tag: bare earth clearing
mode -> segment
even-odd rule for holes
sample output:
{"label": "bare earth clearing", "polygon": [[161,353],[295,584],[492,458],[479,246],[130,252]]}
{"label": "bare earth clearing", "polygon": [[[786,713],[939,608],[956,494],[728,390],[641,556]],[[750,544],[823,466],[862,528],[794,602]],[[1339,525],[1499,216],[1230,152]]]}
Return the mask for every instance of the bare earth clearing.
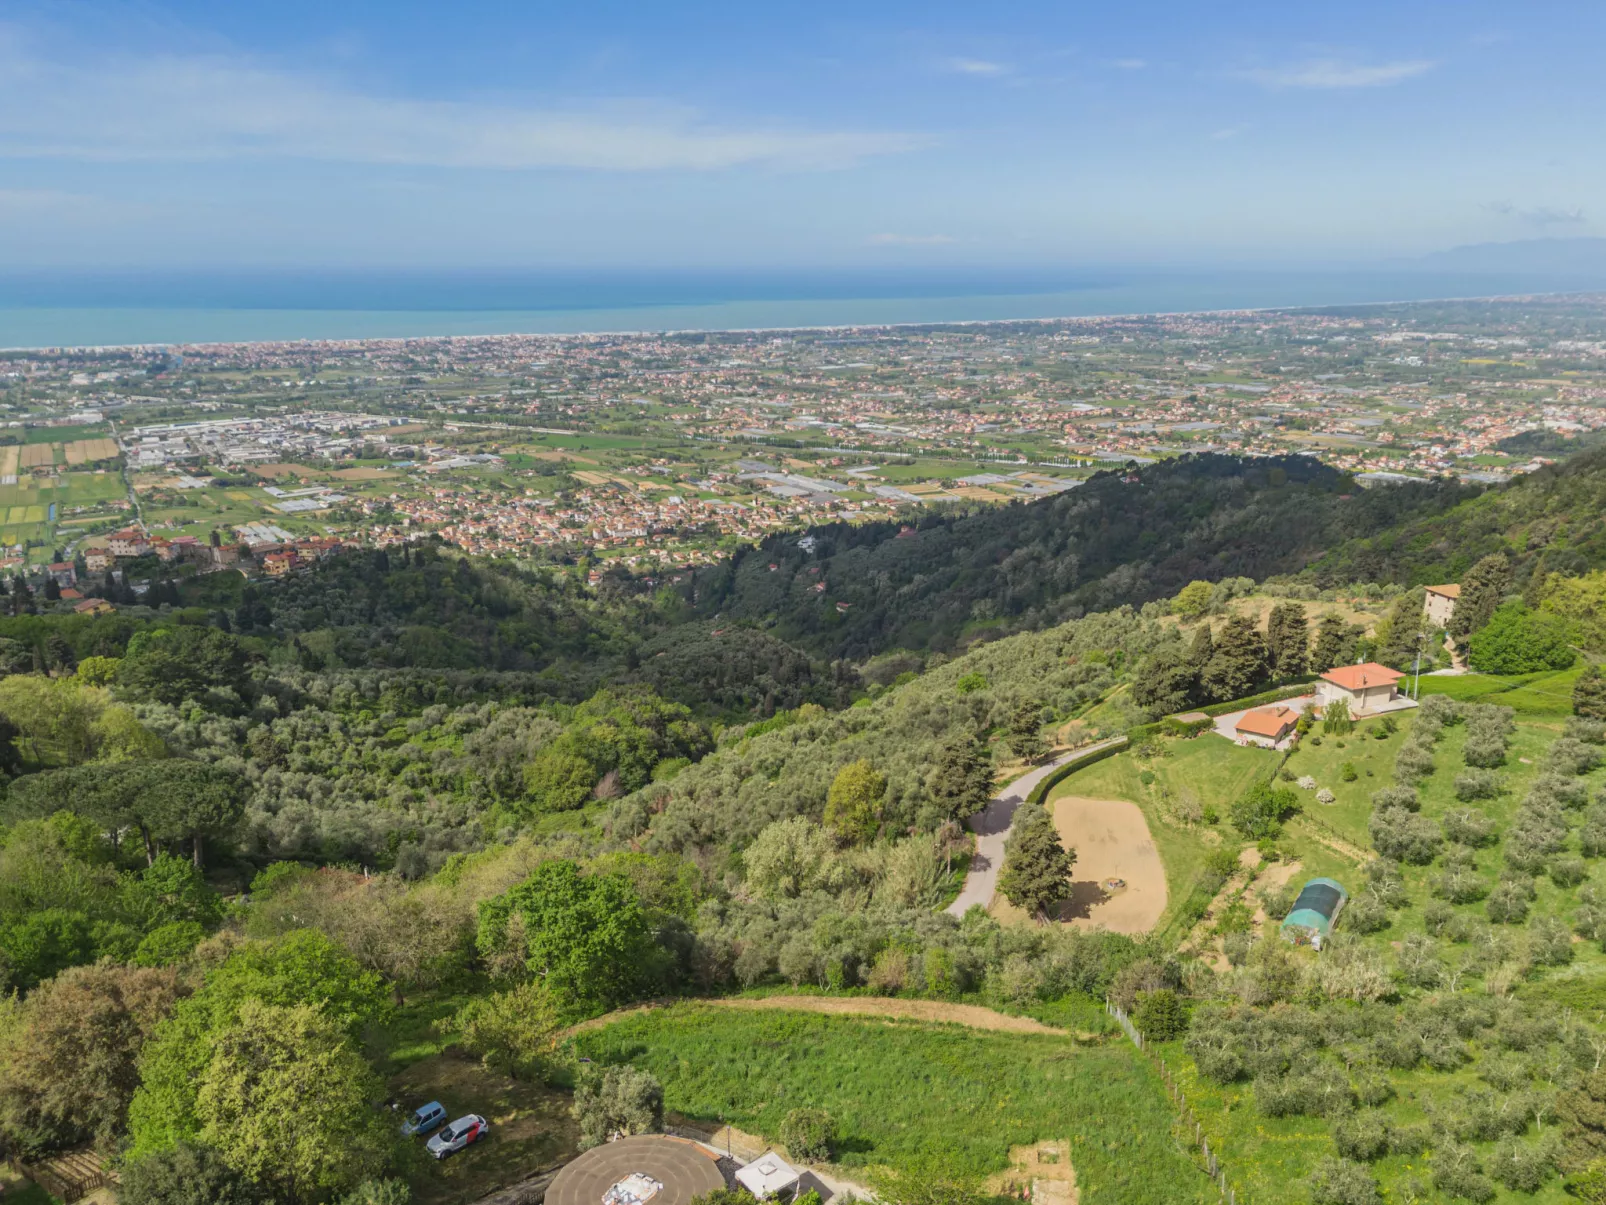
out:
{"label": "bare earth clearing", "polygon": [[[1133,802],[1066,796],[1053,803],[1055,824],[1065,846],[1076,851],[1071,898],[1062,906],[1058,920],[1080,928],[1104,928],[1115,933],[1136,934],[1152,931],[1163,913],[1168,899],[1164,867],[1141,809]],[[1025,914],[999,895],[993,902],[992,914],[1006,923],[1025,919]],[[1118,880],[1124,885],[1106,886],[1110,880]]]}

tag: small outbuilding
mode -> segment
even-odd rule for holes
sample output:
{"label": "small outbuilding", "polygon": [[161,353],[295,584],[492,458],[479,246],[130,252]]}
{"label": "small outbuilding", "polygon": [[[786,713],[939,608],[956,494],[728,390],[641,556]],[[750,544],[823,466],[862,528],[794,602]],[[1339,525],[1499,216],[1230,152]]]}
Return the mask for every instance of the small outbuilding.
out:
{"label": "small outbuilding", "polygon": [[1240,737],[1269,741],[1275,744],[1282,741],[1294,730],[1300,714],[1288,706],[1279,704],[1245,712],[1236,723],[1235,730]]}
{"label": "small outbuilding", "polygon": [[761,1201],[796,1188],[800,1179],[800,1172],[778,1156],[774,1151],[767,1151],[757,1159],[734,1172],[736,1180],[752,1194],[755,1199]]}
{"label": "small outbuilding", "polygon": [[1319,948],[1331,935],[1334,923],[1347,901],[1347,892],[1340,884],[1330,878],[1320,877],[1311,880],[1303,887],[1281,926],[1283,936],[1297,944],[1307,942]]}

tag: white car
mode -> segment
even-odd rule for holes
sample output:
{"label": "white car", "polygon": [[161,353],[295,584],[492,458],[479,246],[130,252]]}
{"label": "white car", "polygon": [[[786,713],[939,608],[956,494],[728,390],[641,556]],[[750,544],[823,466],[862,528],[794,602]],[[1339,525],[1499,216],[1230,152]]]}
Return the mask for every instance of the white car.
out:
{"label": "white car", "polygon": [[429,1139],[426,1150],[438,1160],[458,1151],[483,1138],[489,1130],[489,1123],[483,1116],[471,1114],[454,1121]]}

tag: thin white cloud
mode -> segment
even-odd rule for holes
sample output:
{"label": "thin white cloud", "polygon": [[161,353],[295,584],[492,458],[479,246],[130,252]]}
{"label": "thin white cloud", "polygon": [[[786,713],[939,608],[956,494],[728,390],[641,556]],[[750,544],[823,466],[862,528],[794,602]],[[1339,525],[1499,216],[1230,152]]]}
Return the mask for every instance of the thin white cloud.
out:
{"label": "thin white cloud", "polygon": [[867,241],[872,245],[889,246],[926,246],[949,245],[959,241],[952,236],[941,234],[920,235],[889,233],[879,233],[870,236]]}
{"label": "thin white cloud", "polygon": [[946,60],[947,69],[956,73],[974,76],[994,76],[1007,75],[1013,70],[1009,64],[994,61],[970,58],[957,57]]}
{"label": "thin white cloud", "polygon": [[1113,66],[1119,69],[1126,70],[1139,70],[1143,69],[1148,65],[1145,59],[1138,58],[1122,58],[1114,61]]}
{"label": "thin white cloud", "polygon": [[1426,73],[1436,65],[1433,61],[1418,59],[1393,61],[1375,64],[1362,64],[1333,59],[1319,59],[1279,67],[1251,69],[1236,73],[1241,77],[1271,88],[1347,89],[1389,86]]}
{"label": "thin white cloud", "polygon": [[916,149],[924,140],[904,133],[843,130],[805,130],[757,124],[715,122],[683,107],[653,102],[551,108],[400,98],[367,93],[332,82],[223,57],[152,57],[94,62],[53,59],[28,53],[13,39],[0,38],[0,156],[113,161],[201,161],[246,158],[293,158],[367,164],[491,169],[716,170],[749,164],[798,169],[837,169],[868,157]]}
{"label": "thin white cloud", "polygon": [[1481,207],[1487,211],[1503,216],[1511,217],[1531,226],[1543,227],[1586,224],[1588,219],[1580,207],[1558,208],[1546,206],[1522,208],[1509,201],[1490,202]]}
{"label": "thin white cloud", "polygon": [[1215,141],[1224,141],[1233,139],[1248,129],[1247,125],[1241,124],[1222,128],[1213,131],[1208,135],[1209,139]]}
{"label": "thin white cloud", "polygon": [[0,220],[70,219],[76,222],[94,221],[132,217],[148,211],[145,207],[125,200],[113,200],[97,196],[50,189],[0,188]]}

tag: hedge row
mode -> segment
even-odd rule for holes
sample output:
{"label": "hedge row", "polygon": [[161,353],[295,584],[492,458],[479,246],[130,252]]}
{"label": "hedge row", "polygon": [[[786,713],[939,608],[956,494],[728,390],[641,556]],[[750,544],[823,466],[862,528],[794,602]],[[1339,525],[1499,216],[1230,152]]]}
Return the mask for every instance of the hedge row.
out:
{"label": "hedge row", "polygon": [[1069,760],[1047,776],[1029,793],[1024,805],[1041,805],[1052,788],[1069,775],[1129,747],[1131,740],[1130,736],[1116,737],[1102,748],[1095,748],[1080,756]]}

